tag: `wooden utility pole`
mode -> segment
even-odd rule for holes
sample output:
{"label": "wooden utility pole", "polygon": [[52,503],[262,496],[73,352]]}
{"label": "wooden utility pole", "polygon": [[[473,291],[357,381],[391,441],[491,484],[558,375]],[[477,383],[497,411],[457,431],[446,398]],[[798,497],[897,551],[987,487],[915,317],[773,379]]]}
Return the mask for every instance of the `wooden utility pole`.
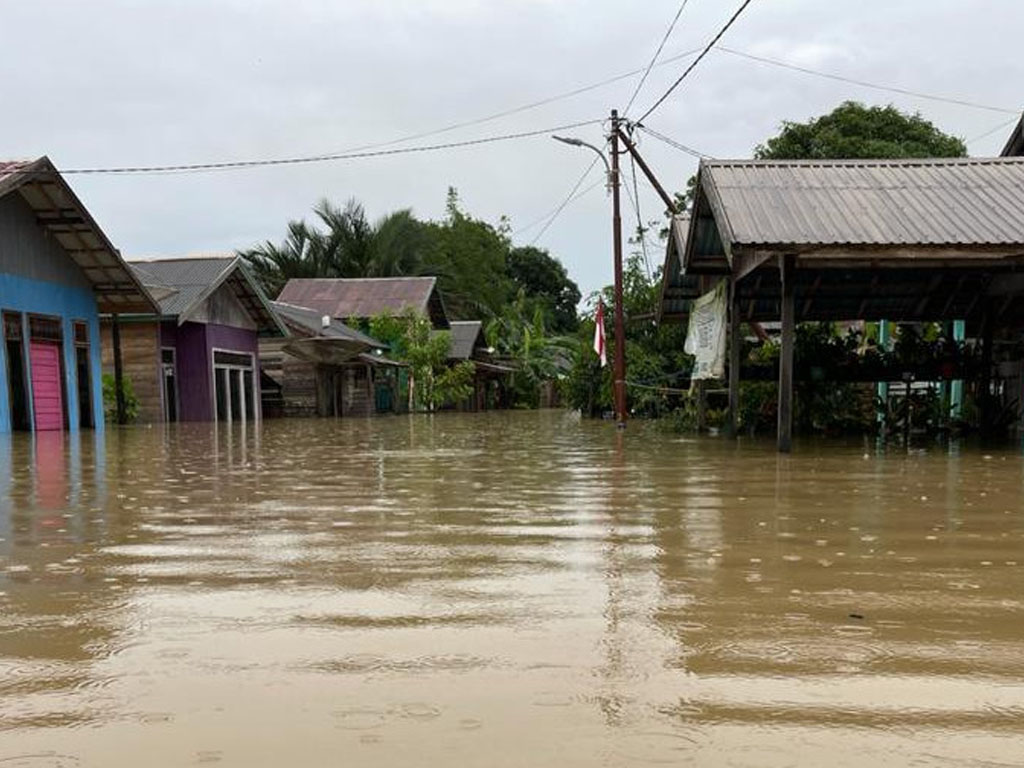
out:
{"label": "wooden utility pole", "polygon": [[617,110],[611,110],[611,174],[610,183],[612,187],[613,205],[614,297],[615,301],[614,314],[615,344],[614,375],[614,398],[617,424],[619,428],[625,428],[627,420],[625,337],[623,298],[622,242],[620,204],[619,139],[619,118]]}

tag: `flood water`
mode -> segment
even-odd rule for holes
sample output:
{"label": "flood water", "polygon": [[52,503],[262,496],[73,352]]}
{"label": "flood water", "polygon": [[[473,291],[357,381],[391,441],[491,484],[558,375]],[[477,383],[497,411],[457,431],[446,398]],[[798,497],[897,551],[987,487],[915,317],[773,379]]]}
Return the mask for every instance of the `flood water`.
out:
{"label": "flood water", "polygon": [[269,422],[246,432],[202,426],[109,430],[103,438],[17,435],[0,443],[0,768],[170,766],[627,766],[655,764],[714,766],[1020,766],[1024,760],[1024,460],[1014,450],[877,451],[863,444],[809,443],[780,458],[769,443],[680,438],[634,424],[627,434],[559,412]]}

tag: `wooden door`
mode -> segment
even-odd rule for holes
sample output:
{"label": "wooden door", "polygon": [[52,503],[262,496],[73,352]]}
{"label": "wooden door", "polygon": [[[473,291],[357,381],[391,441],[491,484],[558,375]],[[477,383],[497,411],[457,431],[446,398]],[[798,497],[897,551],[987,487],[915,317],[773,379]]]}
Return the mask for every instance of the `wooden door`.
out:
{"label": "wooden door", "polygon": [[36,431],[48,431],[64,429],[60,357],[60,346],[56,344],[32,341],[30,345],[30,359],[33,401],[34,423]]}

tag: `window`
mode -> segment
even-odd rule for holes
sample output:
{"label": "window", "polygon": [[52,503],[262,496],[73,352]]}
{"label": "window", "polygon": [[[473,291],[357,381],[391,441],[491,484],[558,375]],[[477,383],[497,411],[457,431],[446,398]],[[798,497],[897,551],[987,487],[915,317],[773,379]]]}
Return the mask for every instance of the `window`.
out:
{"label": "window", "polygon": [[78,346],[88,346],[89,342],[88,325],[82,321],[76,321],[73,323],[74,339],[74,343]]}
{"label": "window", "polygon": [[59,318],[43,316],[29,315],[29,335],[31,341],[58,342],[62,341],[61,323]]}
{"label": "window", "polygon": [[6,357],[10,420],[11,430],[26,431],[31,429],[23,336],[23,317],[21,313],[13,312],[3,312],[3,332]]}
{"label": "window", "polygon": [[83,321],[74,321],[72,325],[73,329],[78,404],[79,410],[79,425],[83,428],[93,428],[91,364],[88,325]]}
{"label": "window", "polygon": [[254,367],[253,354],[214,350],[214,406],[217,420],[230,423],[253,421],[257,416],[256,381],[253,371]]}

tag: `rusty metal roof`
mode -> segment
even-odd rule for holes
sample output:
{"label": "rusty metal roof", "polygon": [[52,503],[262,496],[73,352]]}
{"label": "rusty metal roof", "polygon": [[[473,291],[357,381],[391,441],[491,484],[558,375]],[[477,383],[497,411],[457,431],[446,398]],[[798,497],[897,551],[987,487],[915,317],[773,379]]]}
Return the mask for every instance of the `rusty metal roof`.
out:
{"label": "rusty metal roof", "polygon": [[350,318],[369,318],[382,314],[399,314],[409,308],[428,315],[436,328],[448,328],[448,322],[435,277],[396,277],[392,278],[297,278],[289,280],[277,298],[281,302],[310,309],[343,320]]}
{"label": "rusty metal roof", "polygon": [[179,324],[186,321],[195,309],[223,284],[227,286],[254,320],[262,336],[288,336],[287,331],[262,291],[258,283],[240,258],[232,255],[220,255],[129,261],[132,270],[158,299],[160,315],[177,318]]}
{"label": "rusty metal roof", "polygon": [[33,161],[0,161],[0,198],[17,192],[34,211],[39,225],[57,241],[80,268],[93,287],[100,313],[135,313],[156,311],[156,302],[124,262],[119,253],[50,160],[45,156]]}
{"label": "rusty metal roof", "polygon": [[700,168],[700,192],[713,214],[723,246],[728,250],[740,247],[781,249],[822,246],[931,247],[1024,246],[1024,158],[959,158],[953,159],[781,161],[740,160],[736,161],[704,160]]}

